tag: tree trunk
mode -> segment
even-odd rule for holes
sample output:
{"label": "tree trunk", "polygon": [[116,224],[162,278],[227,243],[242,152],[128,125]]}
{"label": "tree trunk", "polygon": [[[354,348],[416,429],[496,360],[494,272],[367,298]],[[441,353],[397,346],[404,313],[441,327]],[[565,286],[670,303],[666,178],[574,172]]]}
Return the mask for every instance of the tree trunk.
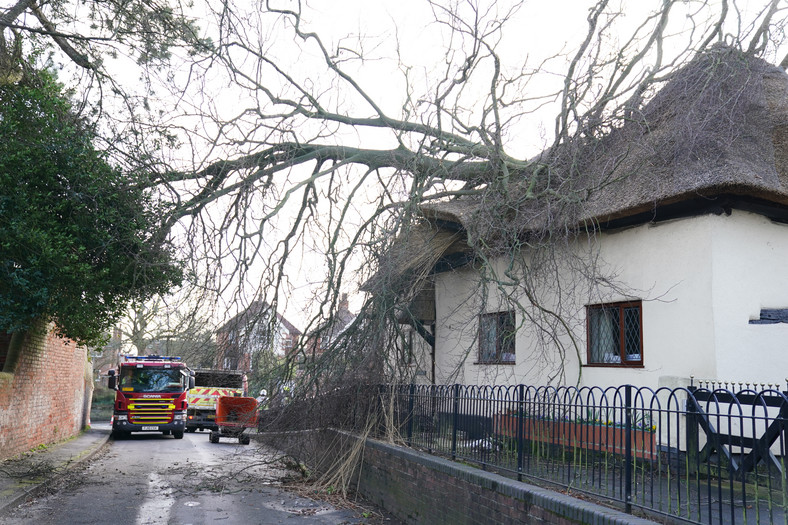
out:
{"label": "tree trunk", "polygon": [[13,333],[10,340],[8,350],[2,372],[13,374],[15,371],[20,358],[26,337],[28,331],[19,331]]}

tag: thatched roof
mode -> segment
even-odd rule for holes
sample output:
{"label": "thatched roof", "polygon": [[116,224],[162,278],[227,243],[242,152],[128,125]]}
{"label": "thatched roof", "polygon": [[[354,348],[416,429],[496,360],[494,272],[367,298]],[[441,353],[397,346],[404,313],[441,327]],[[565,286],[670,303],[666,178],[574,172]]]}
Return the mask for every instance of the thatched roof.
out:
{"label": "thatched roof", "polygon": [[[416,304],[422,298],[418,293],[430,273],[461,265],[472,258],[466,237],[483,240],[488,249],[509,250],[511,235],[546,233],[550,243],[552,230],[570,232],[587,227],[611,228],[691,214],[727,211],[732,207],[746,208],[788,223],[788,76],[784,70],[725,46],[716,46],[671,75],[660,91],[647,104],[628,110],[626,122],[599,139],[582,139],[547,150],[533,160],[534,169],[511,177],[508,193],[485,190],[477,196],[426,204],[421,207],[428,224],[420,223],[399,236],[381,263],[381,269],[364,287],[370,291],[390,289]],[[544,192],[534,199],[528,189]]]}
{"label": "thatched roof", "polygon": [[[646,218],[660,208],[692,200],[706,201],[723,195],[743,197],[788,208],[788,76],[783,69],[725,46],[718,46],[700,55],[676,72],[651,101],[631,113],[629,121],[600,140],[565,146],[542,154],[537,160],[550,166],[550,187],[582,198],[578,205],[561,209],[577,225],[589,222],[604,223],[638,215]],[[470,229],[478,212],[491,204],[478,199],[461,199],[424,206],[424,214],[429,218],[459,223]],[[539,227],[555,214],[556,201],[518,200],[515,193],[514,206],[523,224]]]}
{"label": "thatched roof", "polygon": [[468,248],[462,240],[462,235],[456,232],[444,230],[426,222],[413,224],[407,231],[401,233],[393,242],[385,257],[381,259],[379,269],[361,288],[367,291],[378,292],[383,289],[399,293],[403,293],[415,283],[422,282],[439,259],[448,253],[464,251]]}
{"label": "thatched roof", "polygon": [[396,312],[399,322],[409,324],[417,320],[424,322],[435,321],[435,295],[429,280],[431,272],[441,268],[448,269],[455,263],[459,266],[466,262],[468,247],[462,233],[439,227],[426,221],[421,221],[413,224],[394,239],[384,257],[380,259],[377,271],[361,288],[366,291],[378,295],[393,293],[402,301],[405,307],[400,306]]}

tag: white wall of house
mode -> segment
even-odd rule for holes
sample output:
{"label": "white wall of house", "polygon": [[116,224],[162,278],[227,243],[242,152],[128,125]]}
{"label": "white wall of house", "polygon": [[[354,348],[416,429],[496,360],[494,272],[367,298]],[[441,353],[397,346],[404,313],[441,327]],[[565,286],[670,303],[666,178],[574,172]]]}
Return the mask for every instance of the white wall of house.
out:
{"label": "white wall of house", "polygon": [[251,323],[243,327],[240,334],[235,331],[229,332],[229,339],[240,338],[240,343],[241,351],[247,354],[251,355],[257,352],[272,352],[275,357],[284,357],[291,348],[291,332],[284,324],[278,320],[271,331],[270,320],[266,314],[257,319],[253,319]]}
{"label": "white wall of house", "polygon": [[[568,353],[562,358],[552,345],[539,344],[534,325],[519,312],[516,365],[475,365],[478,353],[477,330],[482,297],[487,298],[486,312],[497,312],[501,295],[509,294],[527,304],[520,291],[512,287],[480,289],[477,269],[467,268],[436,276],[437,341],[436,346],[436,381],[473,384],[545,384],[551,376],[552,382],[574,384],[581,371],[581,385],[601,385],[686,386],[691,376],[700,379],[771,382],[783,382],[788,375],[788,325],[751,325],[748,320],[759,317],[760,308],[788,308],[788,226],[776,224],[761,216],[734,210],[730,216],[708,215],[628,228],[576,242],[572,249],[576,255],[599,254],[602,273],[614,279],[615,287],[590,286],[568,267],[558,272],[560,288],[553,283],[542,294],[542,303],[552,309],[564,308],[564,317],[578,345],[582,363],[586,362],[585,305],[641,298],[643,317],[643,368],[579,366],[569,336],[560,336]],[[563,361],[566,376],[554,376]]]}
{"label": "white wall of house", "polygon": [[477,274],[469,268],[462,268],[456,271],[439,274],[436,278],[436,289],[435,369],[436,383],[476,383],[476,381],[465,381],[465,365],[474,360],[477,323],[472,314],[479,311],[480,303],[473,293]]}
{"label": "white wall of house", "polygon": [[414,327],[406,324],[402,324],[396,340],[391,342],[384,371],[390,383],[401,383],[430,384],[432,380],[432,353],[429,345]]}
{"label": "white wall of house", "polygon": [[717,356],[717,378],[722,380],[753,381],[785,385],[788,374],[788,324],[749,324],[749,320],[759,318],[761,308],[788,308],[788,225],[778,224],[758,215],[734,211],[734,219],[716,231],[713,243],[714,255],[714,316]]}

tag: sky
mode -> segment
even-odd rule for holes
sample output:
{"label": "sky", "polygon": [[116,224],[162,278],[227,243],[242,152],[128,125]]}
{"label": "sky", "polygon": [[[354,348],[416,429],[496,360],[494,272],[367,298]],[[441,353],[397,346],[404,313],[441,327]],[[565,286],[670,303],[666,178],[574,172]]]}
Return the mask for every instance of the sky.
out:
{"label": "sky", "polygon": [[[461,63],[469,43],[434,19],[446,20],[447,13],[439,10],[450,2],[441,2],[434,11],[426,0],[305,0],[303,30],[319,33],[330,50],[345,60],[342,65],[389,116],[400,117],[408,89],[414,101],[424,101],[423,105],[415,104],[416,109],[428,107],[436,89],[435,83],[451,64]],[[523,115],[513,119],[506,140],[507,152],[524,160],[539,152],[551,140],[556,109],[537,95],[557,93],[562,87],[569,59],[585,36],[589,0],[532,0],[521,3],[459,0],[452,3],[469,20],[476,5],[482,30],[491,30],[504,13],[511,13],[506,26],[491,37],[501,58],[502,72],[511,76],[525,75],[508,94],[512,99],[522,95]],[[353,116],[371,116],[372,110],[361,98],[346,87],[337,90],[336,78],[326,75],[322,58],[313,45],[300,45],[292,39],[291,26],[284,20],[264,15],[256,2],[239,1],[239,29],[249,45],[259,46],[263,57],[279,60],[288,73],[321,94],[328,106],[346,109]],[[216,128],[195,116],[196,111],[210,109],[223,119],[237,115],[244,108],[255,108],[260,101],[259,92],[236,90],[228,79],[212,69],[203,84],[195,83],[188,97],[175,98],[163,88],[152,102],[164,117],[195,131],[193,138],[215,132]],[[303,250],[295,252],[289,274],[294,293],[283,314],[302,329],[315,282],[320,284],[324,263],[310,251],[307,238]],[[663,4],[656,0],[611,0],[610,6],[619,7],[622,13],[605,45],[614,46],[624,43],[648,10]],[[691,10],[706,10],[712,16],[719,11],[719,0],[679,2],[664,47],[667,54],[680,48],[692,25],[687,15]],[[461,117],[474,123],[490,86],[491,62],[487,60],[480,68],[479,80],[468,83],[458,100]],[[348,127],[324,139],[381,149],[395,146],[391,133]],[[285,92],[271,68],[256,69],[250,55],[233,54],[250,75],[258,74],[275,93]],[[353,204],[358,216],[349,222],[347,235],[352,229],[368,211],[369,204],[376,192],[371,184],[354,197]],[[215,29],[205,15],[220,2],[196,2],[194,12],[209,35]],[[186,60],[180,66],[175,56],[172,77],[183,86],[195,80]],[[235,137],[262,137],[267,130],[250,117]],[[194,152],[185,147],[167,152],[174,163],[190,161],[193,153],[207,154],[198,142]],[[118,77],[131,86],[140,72],[119,58]],[[278,224],[281,233],[292,220],[294,209],[286,206]],[[223,147],[206,155],[208,160],[214,160],[238,145],[229,141]],[[362,297],[351,285],[342,290],[351,293],[351,309],[357,309]],[[307,125],[292,132],[305,138],[318,129]],[[271,0],[272,5],[293,8],[294,0]],[[249,217],[258,220],[264,208],[257,202]],[[762,3],[748,0],[738,3],[744,11]],[[365,60],[352,60],[357,49],[364,49]],[[305,173],[296,169],[291,175],[290,184]],[[354,265],[361,266],[365,261],[355,259]],[[264,240],[274,246],[275,238]],[[327,208],[318,209],[326,217]],[[293,199],[299,202],[300,192]]]}
{"label": "sky", "polygon": [[[469,41],[447,31],[446,25],[435,22],[435,17],[445,20],[447,15],[422,0],[376,1],[341,0],[306,2],[302,30],[318,33],[330,51],[345,59],[343,67],[389,116],[400,117],[406,93],[405,70],[413,99],[429,100],[435,95],[435,79],[441,78],[448,64],[461,62]],[[552,138],[556,109],[549,101],[556,98],[538,98],[536,94],[555,94],[562,88],[568,62],[586,34],[589,2],[581,0],[558,0],[551,2],[527,1],[514,10],[512,2],[456,2],[458,11],[472,18],[471,6],[477,5],[481,30],[490,30],[504,13],[511,13],[507,25],[493,37],[504,73],[514,76],[522,73],[525,80],[515,86],[533,100],[523,100],[516,110],[524,114],[513,120],[506,138],[507,152],[521,159],[526,159],[541,151]],[[257,34],[249,30],[250,40],[257,39],[267,58],[279,60],[286,68],[288,74],[321,93],[328,105],[343,109],[353,116],[371,116],[372,108],[346,86],[338,90],[336,78],[327,75],[316,47],[294,43],[287,23],[263,17],[252,4],[247,15],[250,26],[262,20],[263,31]],[[320,288],[322,261],[307,250],[296,253],[288,275],[293,286],[291,300],[287,302],[284,314],[297,325],[303,326],[316,284]],[[663,49],[668,56],[682,52],[693,26],[688,14],[706,9],[709,16],[717,15],[720,2],[682,2],[675,7]],[[614,20],[604,19],[615,26],[603,45],[615,47],[627,42],[651,9],[663,2],[621,0],[610,2],[623,13]],[[468,122],[476,122],[479,105],[489,91],[490,61],[480,67],[478,81],[469,82],[459,99],[461,114]],[[325,140],[376,148],[388,148],[397,145],[390,132],[344,128]],[[235,95],[231,87],[222,85],[222,96],[211,100],[218,114],[235,116],[241,107],[258,103],[252,91]],[[358,217],[348,222],[348,231],[364,216],[375,188],[369,188],[370,195],[358,199]],[[276,89],[275,71],[269,70],[260,73],[267,86]],[[363,296],[349,285],[344,291],[351,292],[351,308],[359,306]],[[285,208],[279,226],[285,228],[295,211]],[[307,126],[294,132],[305,138],[314,130]],[[357,49],[364,49],[365,60],[352,60]],[[291,182],[305,172],[296,169],[291,175]],[[238,54],[239,64],[250,65],[247,58]],[[273,5],[292,6],[294,2],[282,0]],[[745,10],[756,3],[744,2],[739,4]],[[644,28],[649,29],[655,24],[653,19]],[[364,262],[356,259],[355,264],[360,267]]]}

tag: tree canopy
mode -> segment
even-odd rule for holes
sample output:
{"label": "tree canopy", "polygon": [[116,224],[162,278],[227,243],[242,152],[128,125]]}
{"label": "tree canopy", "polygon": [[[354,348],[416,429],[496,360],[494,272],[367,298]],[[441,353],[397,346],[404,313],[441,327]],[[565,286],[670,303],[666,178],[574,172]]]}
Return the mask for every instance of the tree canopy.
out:
{"label": "tree canopy", "polygon": [[81,343],[94,344],[100,341],[112,321],[122,314],[129,301],[165,291],[180,279],[180,271],[157,229],[157,208],[138,176],[115,169],[93,144],[96,131],[76,115],[62,87],[49,72],[28,68],[20,81],[0,84],[0,254],[0,329],[9,332],[25,331],[37,319],[54,320],[60,334]]}
{"label": "tree canopy", "polygon": [[[300,329],[313,334],[335,310],[342,292],[355,290],[381,268],[378,257],[391,252],[392,241],[416,231],[426,205],[475,199],[487,213],[467,221],[502,237],[495,248],[487,235],[469,235],[470,251],[482,265],[501,247],[522,247],[545,255],[540,260],[565,256],[554,251],[573,233],[571,221],[594,188],[579,190],[561,166],[577,167],[572,154],[590,149],[637,114],[681,66],[718,45],[778,64],[785,55],[786,5],[780,0],[719,0],[642,2],[634,0],[585,0],[558,14],[555,32],[537,25],[545,3],[510,0],[429,0],[401,9],[401,1],[335,3],[328,7],[300,0],[271,0],[180,3],[71,1],[45,3],[17,0],[0,12],[2,66],[29,49],[46,50],[79,93],[82,112],[102,125],[100,136],[118,164],[149,175],[142,183],[167,205],[161,214],[161,232],[179,240],[202,283],[228,301],[262,299],[279,311],[296,290],[307,298],[295,310],[309,310]],[[357,322],[378,332],[397,329],[397,310],[413,290],[384,279],[389,296],[377,295],[367,303],[365,319],[378,315],[378,322]],[[525,241],[511,217],[523,202],[545,202],[546,222]],[[537,270],[530,267],[529,280],[514,282],[512,276],[489,276],[488,286],[519,286],[529,291],[539,283]],[[372,8],[391,11],[369,17]],[[545,264],[543,278],[549,281],[551,268]]]}

